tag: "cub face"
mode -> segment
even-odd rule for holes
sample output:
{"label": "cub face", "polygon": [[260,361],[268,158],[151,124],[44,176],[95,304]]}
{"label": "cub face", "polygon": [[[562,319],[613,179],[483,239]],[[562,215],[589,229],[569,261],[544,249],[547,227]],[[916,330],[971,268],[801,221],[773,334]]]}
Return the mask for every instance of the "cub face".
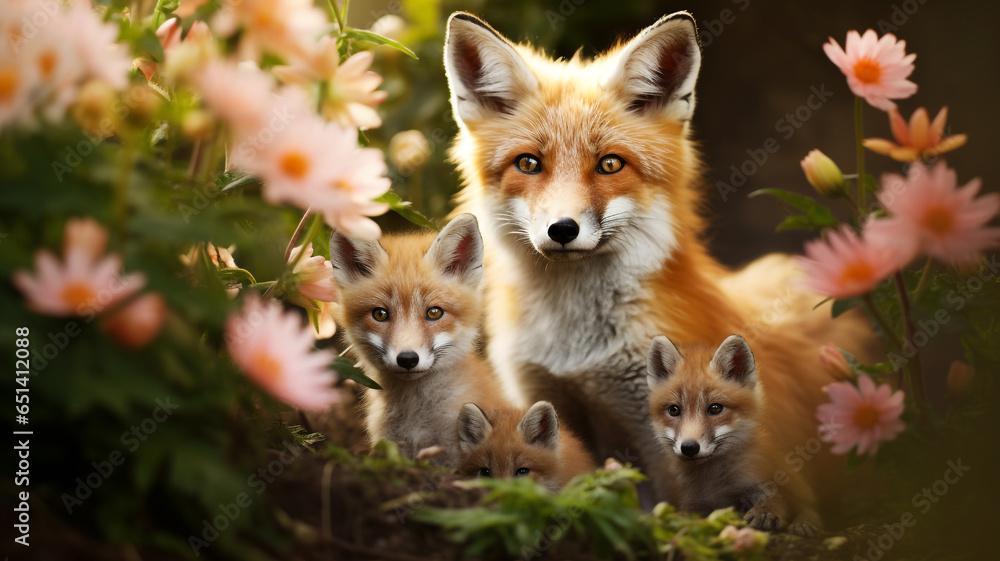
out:
{"label": "cub face", "polygon": [[653,339],[648,358],[648,383],[650,387],[650,411],[655,431],[660,441],[682,462],[700,463],[744,448],[756,427],[761,401],[753,355],[745,340],[736,334],[726,339],[713,355],[710,347],[692,346],[684,356],[668,338],[660,336]]}
{"label": "cub face", "polygon": [[511,408],[501,408],[485,411],[473,403],[466,403],[460,411],[457,426],[461,458],[456,472],[460,475],[468,477],[492,477],[501,478],[530,477],[540,484],[553,490],[559,490],[558,476],[559,464],[558,454],[559,438],[558,418],[552,405],[547,402],[538,402],[522,415],[522,410]]}
{"label": "cub face", "polygon": [[381,372],[386,372],[404,380],[413,380],[453,366],[472,351],[478,332],[480,309],[480,288],[483,249],[476,219],[470,215],[461,215],[448,224],[437,236],[423,235],[385,236],[381,242],[349,238],[336,232],[331,239],[331,260],[342,306],[341,321],[350,342],[363,360]]}

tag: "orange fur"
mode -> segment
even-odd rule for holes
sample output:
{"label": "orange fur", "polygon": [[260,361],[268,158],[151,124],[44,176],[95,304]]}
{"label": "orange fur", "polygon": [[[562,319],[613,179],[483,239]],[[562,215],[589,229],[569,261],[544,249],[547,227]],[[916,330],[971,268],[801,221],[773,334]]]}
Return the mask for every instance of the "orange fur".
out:
{"label": "orange fur", "polygon": [[[525,45],[513,46],[492,29],[466,15],[452,16],[446,57],[456,116],[461,124],[451,155],[465,182],[456,212],[474,213],[482,222],[487,251],[485,262],[488,354],[510,392],[521,403],[550,400],[598,458],[624,450],[637,451],[648,470],[663,460],[655,453],[646,413],[636,414],[645,397],[633,383],[652,337],[664,333],[679,344],[716,343],[732,333],[745,333],[765,374],[768,398],[781,406],[769,409],[770,430],[779,449],[790,453],[816,437],[815,407],[826,399],[821,388],[835,379],[817,362],[819,345],[831,341],[866,360],[879,353],[867,321],[858,313],[830,320],[829,304],[813,310],[821,298],[788,285],[800,272],[787,256],[770,256],[738,272],[729,272],[709,255],[703,240],[701,165],[687,119],[694,105],[693,91],[665,91],[663,102],[637,111],[636,103],[649,101],[628,89],[671,75],[677,60],[694,60],[683,44],[696,45],[693,24],[687,30],[682,13],[659,20],[636,39],[594,59],[553,60]],[[582,224],[584,215],[594,216],[602,237],[598,245],[575,253],[552,251],[538,245],[546,224],[536,228],[532,221],[571,217]],[[830,484],[845,467],[824,451],[808,461],[802,471],[818,488],[839,489]],[[607,76],[635,73],[649,60],[666,68],[639,81],[604,82]],[[528,176],[513,166],[520,153],[537,156],[542,171]],[[610,153],[626,161],[620,173],[598,174],[596,163]],[[642,218],[620,225],[606,214],[621,207]],[[485,82],[490,88],[478,98],[469,92]]]}
{"label": "orange fur", "polygon": [[577,475],[594,470],[596,466],[581,443],[572,432],[562,427],[558,427],[558,443],[555,449],[532,444],[519,425],[526,413],[526,409],[510,407],[487,407],[483,412],[490,426],[482,440],[463,453],[456,470],[457,474],[469,477],[481,476],[484,468],[490,470],[490,477],[515,478],[519,469],[527,469],[530,476],[538,483],[554,491],[558,491]]}

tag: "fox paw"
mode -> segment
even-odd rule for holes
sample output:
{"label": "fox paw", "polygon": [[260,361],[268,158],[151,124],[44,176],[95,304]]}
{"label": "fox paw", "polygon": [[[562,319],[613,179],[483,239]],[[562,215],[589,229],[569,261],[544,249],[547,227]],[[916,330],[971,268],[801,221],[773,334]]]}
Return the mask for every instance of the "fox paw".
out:
{"label": "fox paw", "polygon": [[810,522],[797,520],[788,526],[787,531],[790,533],[798,536],[811,538],[816,536],[819,532],[819,528]]}
{"label": "fox paw", "polygon": [[780,517],[776,514],[759,507],[753,507],[744,515],[744,519],[752,528],[763,531],[779,531],[784,525]]}

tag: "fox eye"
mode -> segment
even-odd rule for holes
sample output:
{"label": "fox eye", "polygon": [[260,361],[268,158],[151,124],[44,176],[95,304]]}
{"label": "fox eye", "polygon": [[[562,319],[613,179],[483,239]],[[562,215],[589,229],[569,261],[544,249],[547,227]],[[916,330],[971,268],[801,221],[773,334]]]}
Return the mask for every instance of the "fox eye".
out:
{"label": "fox eye", "polygon": [[515,166],[518,171],[527,174],[536,174],[541,172],[541,164],[538,158],[530,154],[520,154],[515,160]]}
{"label": "fox eye", "polygon": [[377,307],[372,310],[372,318],[379,322],[386,322],[389,318],[389,311],[386,309],[381,307]]}
{"label": "fox eye", "polygon": [[681,409],[678,405],[674,404],[675,405],[670,405],[667,409],[667,413],[671,416],[675,417],[680,415],[681,411]]}
{"label": "fox eye", "polygon": [[492,477],[492,473],[490,469],[488,467],[484,467],[479,470],[479,477],[488,478]]}
{"label": "fox eye", "polygon": [[616,173],[622,169],[624,165],[624,161],[617,155],[608,155],[601,158],[597,167],[597,172],[601,174],[612,174]]}
{"label": "fox eye", "polygon": [[721,413],[724,409],[723,405],[717,403],[713,403],[708,407],[708,411],[709,415],[717,415]]}
{"label": "fox eye", "polygon": [[439,319],[443,316],[444,312],[442,308],[435,306],[427,309],[426,313],[426,317],[428,320],[435,321]]}
{"label": "fox eye", "polygon": [[515,476],[524,476],[529,474],[530,473],[530,469],[526,467],[519,467],[515,472]]}

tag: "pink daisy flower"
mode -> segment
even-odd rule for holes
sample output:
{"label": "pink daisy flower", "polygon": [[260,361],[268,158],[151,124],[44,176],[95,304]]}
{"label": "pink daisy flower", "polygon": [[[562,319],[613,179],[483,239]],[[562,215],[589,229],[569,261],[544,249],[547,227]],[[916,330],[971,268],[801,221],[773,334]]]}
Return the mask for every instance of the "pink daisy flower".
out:
{"label": "pink daisy flower", "polygon": [[335,377],[329,368],[335,358],[334,354],[326,350],[313,351],[315,337],[311,329],[304,325],[296,313],[284,311],[279,303],[272,301],[262,302],[257,296],[248,298],[241,313],[232,315],[227,322],[225,338],[230,356],[247,377],[260,387],[280,400],[300,409],[310,411],[321,411],[340,401],[342,396],[332,387]]}
{"label": "pink daisy flower", "polygon": [[805,256],[796,258],[805,276],[802,282],[806,287],[821,295],[839,299],[862,295],[868,292],[902,266],[899,256],[886,247],[872,243],[866,239],[859,238],[849,225],[844,224],[837,230],[827,229],[826,234],[828,242],[816,239],[805,243]]}
{"label": "pink daisy flower", "polygon": [[117,90],[123,90],[128,84],[128,72],[133,64],[127,46],[118,44],[119,28],[117,24],[103,21],[89,1],[78,1],[70,3],[69,9],[63,12],[64,23],[58,29],[66,34],[58,39],[72,43],[78,61],[88,78],[99,79],[107,83]]}
{"label": "pink daisy flower", "polygon": [[321,255],[313,255],[313,247],[310,243],[304,246],[297,246],[291,251],[288,262],[296,264],[293,270],[294,284],[294,291],[288,295],[287,300],[306,309],[319,310],[316,302],[337,302],[337,288],[333,279],[332,263]]}
{"label": "pink daisy flower", "polygon": [[230,126],[233,131],[256,131],[264,128],[271,117],[273,82],[267,75],[257,68],[249,65],[236,65],[218,60],[212,60],[192,74],[192,83],[200,94],[205,105]]}
{"label": "pink daisy flower", "polygon": [[948,152],[963,146],[967,139],[967,134],[960,134],[943,137],[947,116],[947,107],[942,108],[931,123],[926,109],[922,107],[915,110],[908,124],[895,108],[889,111],[890,126],[896,142],[878,138],[864,139],[863,145],[874,152],[889,156],[897,161],[908,162],[921,158],[928,158]]}
{"label": "pink daisy flower", "polygon": [[35,254],[36,275],[23,270],[13,273],[13,283],[27,299],[29,308],[39,313],[54,316],[88,316],[97,314],[133,295],[145,285],[145,277],[141,274],[121,275],[122,260],[118,255],[113,254],[100,259],[106,240],[106,231],[90,219],[77,222],[72,221],[67,225],[63,249],[64,259],[61,263],[50,251],[40,250]]}
{"label": "pink daisy flower", "polygon": [[306,51],[306,46],[323,34],[329,21],[324,12],[318,8],[312,0],[241,0],[237,2],[228,2],[213,16],[212,27],[223,37],[229,37],[241,30],[238,52],[240,60],[259,61],[264,53],[269,53],[285,59],[303,55]]}
{"label": "pink daisy flower", "polygon": [[877,195],[879,202],[890,213],[890,217],[871,221],[865,228],[865,236],[878,245],[891,248],[911,260],[921,250],[947,263],[963,264],[975,262],[983,251],[1000,245],[1000,228],[985,226],[1000,210],[1000,194],[992,193],[977,197],[982,181],[976,177],[963,187],[958,187],[957,174],[942,162],[929,169],[919,161],[911,165],[905,178],[895,174],[887,174]]}
{"label": "pink daisy flower", "polygon": [[375,148],[355,148],[352,154],[338,161],[338,176],[323,194],[315,209],[323,214],[327,224],[349,235],[369,239],[375,239],[382,235],[377,223],[366,217],[381,215],[390,208],[387,204],[372,201],[387,192],[392,182],[385,176],[387,169],[383,153]]}
{"label": "pink daisy flower", "polygon": [[863,374],[858,377],[858,387],[848,382],[838,382],[827,385],[825,390],[831,401],[817,407],[817,417],[821,422],[821,440],[833,443],[831,453],[842,454],[857,446],[858,455],[876,454],[880,442],[890,441],[906,428],[900,417],[904,410],[904,393],[900,390],[893,392],[888,383],[877,386],[868,375]]}
{"label": "pink daisy flower", "polygon": [[41,85],[38,64],[30,57],[18,55],[10,45],[10,41],[0,41],[0,130],[12,123],[23,123],[32,110],[35,92]]}
{"label": "pink daisy flower", "polygon": [[378,128],[383,122],[375,110],[376,106],[386,99],[387,93],[375,89],[382,83],[382,76],[369,70],[375,55],[370,51],[362,51],[353,55],[340,65],[337,43],[333,36],[325,35],[317,44],[313,51],[290,66],[275,66],[272,71],[283,82],[314,90],[316,81],[327,82],[324,98],[320,102],[321,112],[326,119],[335,121],[346,127],[354,127],[363,129]]}
{"label": "pink daisy flower", "polygon": [[856,96],[864,98],[872,106],[887,111],[896,106],[890,99],[905,99],[916,93],[917,85],[906,79],[914,70],[913,61],[917,55],[905,53],[905,41],[897,41],[895,35],[887,34],[879,39],[875,31],[870,29],[862,36],[856,31],[848,31],[844,50],[832,37],[823,46],[824,51],[833,63],[838,66],[846,77],[851,90]]}

